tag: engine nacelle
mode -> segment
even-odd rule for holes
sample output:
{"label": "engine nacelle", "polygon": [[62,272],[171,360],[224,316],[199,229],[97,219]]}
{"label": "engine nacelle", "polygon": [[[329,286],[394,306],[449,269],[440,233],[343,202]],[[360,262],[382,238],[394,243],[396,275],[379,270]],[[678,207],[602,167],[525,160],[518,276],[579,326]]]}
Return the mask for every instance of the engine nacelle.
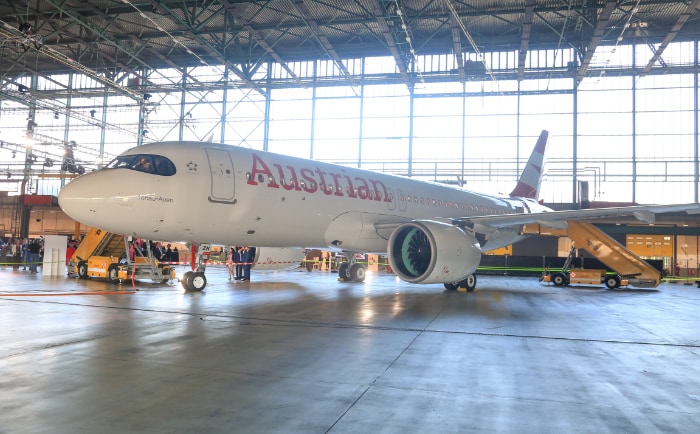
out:
{"label": "engine nacelle", "polygon": [[435,283],[458,282],[476,271],[481,259],[481,249],[479,243],[474,236],[453,225],[429,220],[422,220],[404,224],[395,229],[389,239],[387,252],[390,263],[395,273],[403,280],[413,283]]}
{"label": "engine nacelle", "polygon": [[256,247],[255,258],[251,261],[254,263],[251,267],[257,271],[272,270],[280,270],[299,267],[305,256],[303,250],[299,248],[260,247]]}

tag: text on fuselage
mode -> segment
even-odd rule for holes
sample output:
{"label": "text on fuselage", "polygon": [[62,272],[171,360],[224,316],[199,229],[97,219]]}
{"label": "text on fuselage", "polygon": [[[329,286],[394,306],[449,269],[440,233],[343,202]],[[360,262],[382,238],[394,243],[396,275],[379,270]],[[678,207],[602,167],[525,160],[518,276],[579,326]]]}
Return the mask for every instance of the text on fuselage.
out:
{"label": "text on fuselage", "polygon": [[[346,196],[353,198],[368,199],[377,201],[392,202],[393,198],[386,185],[381,181],[373,179],[366,179],[358,176],[352,177],[344,173],[337,173],[327,172],[318,167],[314,169],[306,168],[297,169],[289,164],[283,168],[278,162],[271,165],[277,173],[280,183],[276,182],[272,169],[261,157],[253,153],[253,166],[247,177],[247,184],[256,186],[260,183],[264,183],[267,176],[267,188],[282,188],[286,190],[305,191],[310,194],[321,190],[325,195]],[[346,172],[341,167],[340,172]]]}

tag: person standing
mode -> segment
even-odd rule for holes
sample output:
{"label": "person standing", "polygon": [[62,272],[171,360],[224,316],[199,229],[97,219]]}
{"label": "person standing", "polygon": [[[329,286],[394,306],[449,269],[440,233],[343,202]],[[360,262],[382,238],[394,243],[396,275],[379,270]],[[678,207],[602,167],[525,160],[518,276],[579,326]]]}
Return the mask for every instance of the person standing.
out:
{"label": "person standing", "polygon": [[28,243],[27,247],[28,257],[28,261],[29,269],[31,273],[38,273],[37,268],[40,259],[40,255],[41,247],[39,240],[35,239]]}
{"label": "person standing", "polygon": [[70,240],[67,247],[66,252],[66,260],[65,264],[68,265],[76,250],[76,245],[74,240]]}
{"label": "person standing", "polygon": [[252,265],[254,265],[256,257],[256,247],[246,247],[248,251],[248,259],[246,263],[246,265],[244,269],[244,280],[249,281],[251,277],[251,271]]}
{"label": "person standing", "polygon": [[242,267],[241,262],[241,250],[242,248],[238,246],[234,246],[233,251],[233,256],[232,261],[233,259],[234,275],[234,280],[241,280],[243,275]]}
{"label": "person standing", "polygon": [[9,259],[11,258],[12,252],[12,246],[10,240],[6,241],[8,242],[3,242],[2,248],[0,250],[0,264],[2,268],[5,268],[9,263]]}
{"label": "person standing", "polygon": [[250,260],[251,260],[249,248],[245,245],[241,250],[240,259],[242,266],[243,276],[239,279],[242,281],[250,281],[250,265],[251,267]]}
{"label": "person standing", "polygon": [[164,262],[171,262],[172,260],[172,251],[171,244],[167,244],[167,247],[165,251],[164,256],[162,260]]}
{"label": "person standing", "polygon": [[18,238],[17,237],[14,241],[12,252],[13,260],[13,269],[19,269],[20,264],[22,261],[22,240]]}
{"label": "person standing", "polygon": [[235,249],[234,262],[235,276],[235,280],[242,280],[243,276],[243,267],[244,267],[242,259],[241,260],[244,247],[240,246],[236,246]]}
{"label": "person standing", "polygon": [[30,259],[29,244],[29,240],[26,238],[24,238],[21,245],[21,256],[22,270],[26,270],[29,266]]}
{"label": "person standing", "polygon": [[235,254],[235,247],[233,247],[229,246],[228,250],[227,259],[227,267],[229,275],[228,279],[229,281],[233,279],[234,273],[234,262],[233,258]]}

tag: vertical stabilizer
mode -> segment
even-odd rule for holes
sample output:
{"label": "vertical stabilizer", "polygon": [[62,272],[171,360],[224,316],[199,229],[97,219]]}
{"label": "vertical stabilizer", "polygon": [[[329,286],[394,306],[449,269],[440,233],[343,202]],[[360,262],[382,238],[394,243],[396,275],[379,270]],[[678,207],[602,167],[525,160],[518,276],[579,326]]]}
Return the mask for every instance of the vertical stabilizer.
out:
{"label": "vertical stabilizer", "polygon": [[518,182],[515,188],[510,194],[511,197],[520,197],[538,199],[543,167],[544,155],[548,138],[548,131],[543,130],[540,135],[526,166],[521,174]]}

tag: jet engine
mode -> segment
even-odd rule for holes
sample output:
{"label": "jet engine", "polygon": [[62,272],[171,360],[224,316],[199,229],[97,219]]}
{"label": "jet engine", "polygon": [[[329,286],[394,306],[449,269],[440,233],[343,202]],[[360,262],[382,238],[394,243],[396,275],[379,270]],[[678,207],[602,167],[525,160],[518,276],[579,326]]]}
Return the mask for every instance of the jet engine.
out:
{"label": "jet engine", "polygon": [[481,259],[481,249],[479,243],[473,235],[453,225],[429,220],[422,220],[403,224],[394,230],[389,238],[387,251],[390,263],[395,273],[403,280],[413,283],[421,283],[425,284],[434,283],[457,282],[475,272]]}
{"label": "jet engine", "polygon": [[271,270],[280,270],[299,267],[305,256],[301,248],[258,247],[256,247],[255,258],[251,261],[255,264],[251,267],[256,271]]}

